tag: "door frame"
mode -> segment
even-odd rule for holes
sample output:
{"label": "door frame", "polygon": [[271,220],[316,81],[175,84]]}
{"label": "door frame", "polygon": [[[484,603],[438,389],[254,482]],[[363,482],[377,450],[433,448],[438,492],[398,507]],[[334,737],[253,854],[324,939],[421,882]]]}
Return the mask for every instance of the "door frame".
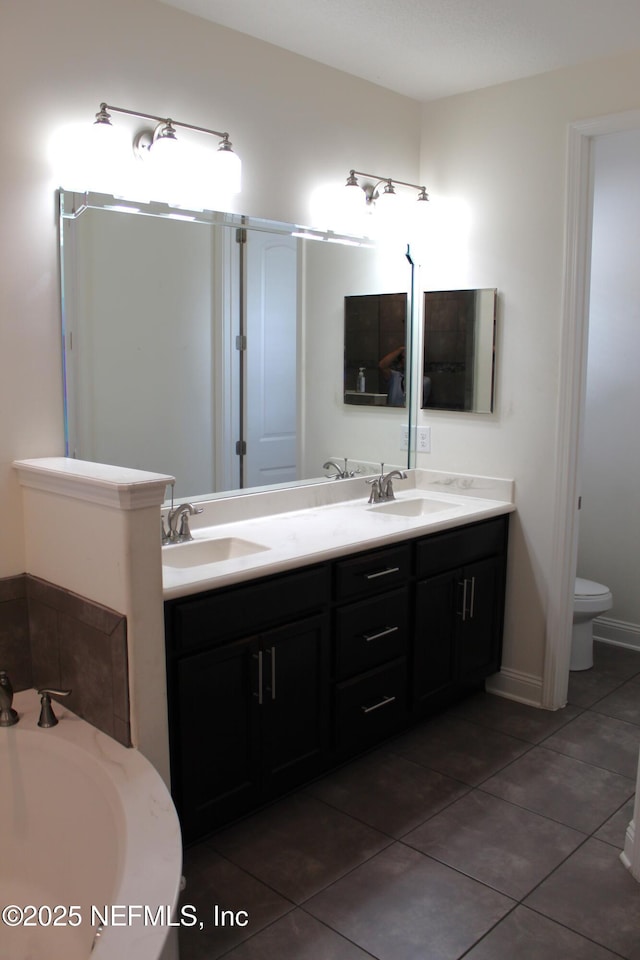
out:
{"label": "door frame", "polygon": [[593,193],[593,141],[598,136],[640,128],[640,109],[572,123],[569,128],[568,137],[565,262],[560,359],[560,379],[557,414],[556,458],[552,560],[549,590],[542,697],[542,707],[554,710],[566,705],[568,684],[573,612],[574,583],[577,565],[578,523],[578,505],[586,383]]}

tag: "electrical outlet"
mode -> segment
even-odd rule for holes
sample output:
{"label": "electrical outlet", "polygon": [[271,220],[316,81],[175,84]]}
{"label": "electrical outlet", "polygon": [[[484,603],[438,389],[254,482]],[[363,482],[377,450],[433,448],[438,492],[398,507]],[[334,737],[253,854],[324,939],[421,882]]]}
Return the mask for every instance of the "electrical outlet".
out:
{"label": "electrical outlet", "polygon": [[409,448],[409,428],[407,424],[403,424],[405,425],[401,425],[400,442],[400,451],[407,451]]}
{"label": "electrical outlet", "polygon": [[417,441],[416,448],[418,452],[425,453],[431,453],[431,426],[417,426]]}

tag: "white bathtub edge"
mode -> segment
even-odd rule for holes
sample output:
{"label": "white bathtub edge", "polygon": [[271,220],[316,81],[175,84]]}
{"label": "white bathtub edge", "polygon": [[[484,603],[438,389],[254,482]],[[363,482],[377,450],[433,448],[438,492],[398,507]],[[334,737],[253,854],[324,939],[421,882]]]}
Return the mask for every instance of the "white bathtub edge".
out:
{"label": "white bathtub edge", "polygon": [[[122,803],[126,840],[121,880],[114,896],[114,906],[143,905],[155,910],[162,905],[173,912],[177,905],[182,867],[182,847],[180,826],[172,799],[159,773],[137,749],[124,747],[59,704],[53,705],[60,723],[51,729],[37,727],[40,705],[36,690],[27,690],[15,694],[14,706],[20,717],[18,725],[10,730],[32,732],[40,738],[58,741],[86,753],[88,762],[98,762],[107,772]],[[137,921],[105,930],[91,954],[91,960],[154,960],[177,957],[176,927],[146,924]]]}

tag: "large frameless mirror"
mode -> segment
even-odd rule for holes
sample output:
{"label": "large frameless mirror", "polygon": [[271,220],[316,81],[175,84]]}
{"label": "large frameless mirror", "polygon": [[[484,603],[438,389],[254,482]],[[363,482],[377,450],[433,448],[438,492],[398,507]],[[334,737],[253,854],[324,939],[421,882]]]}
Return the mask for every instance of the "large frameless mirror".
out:
{"label": "large frameless mirror", "polygon": [[379,249],[367,241],[232,214],[192,211],[63,190],[59,192],[67,454],[76,458],[174,474],[177,496],[204,496],[242,489],[314,481],[324,478],[323,464],[330,459],[407,464],[394,411],[381,408],[373,419],[343,402],[344,297],[378,295],[392,289],[407,298],[412,280],[403,250]]}

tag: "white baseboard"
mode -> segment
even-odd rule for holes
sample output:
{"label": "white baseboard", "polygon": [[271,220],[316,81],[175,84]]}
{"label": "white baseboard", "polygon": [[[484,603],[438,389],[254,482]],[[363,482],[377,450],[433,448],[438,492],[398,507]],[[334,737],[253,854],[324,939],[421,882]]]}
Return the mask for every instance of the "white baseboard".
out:
{"label": "white baseboard", "polygon": [[492,675],[485,681],[485,688],[487,692],[540,708],[542,703],[542,678],[507,668],[503,668],[500,672]]}
{"label": "white baseboard", "polygon": [[632,649],[640,650],[640,625],[604,617],[598,617],[593,622],[593,631],[594,639],[608,643]]}

